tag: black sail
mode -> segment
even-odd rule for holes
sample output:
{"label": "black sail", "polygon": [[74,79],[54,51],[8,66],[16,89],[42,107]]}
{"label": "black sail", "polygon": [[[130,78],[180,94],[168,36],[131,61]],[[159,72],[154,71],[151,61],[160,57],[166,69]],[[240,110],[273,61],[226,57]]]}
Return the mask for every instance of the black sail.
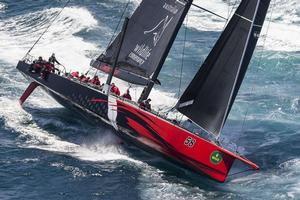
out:
{"label": "black sail", "polygon": [[218,136],[223,126],[237,94],[245,74],[254,50],[269,6],[270,0],[243,0],[218,40],[210,53],[190,84],[181,97],[177,105],[178,110],[207,131]]}
{"label": "black sail", "polygon": [[[117,69],[114,75],[115,76],[131,83],[142,85],[147,85],[150,78],[154,71],[163,64],[166,57],[182,23],[192,1],[182,0],[143,0],[130,18],[129,22],[117,64]],[[116,51],[119,45],[119,34],[108,48],[105,53],[98,57],[97,60],[91,62],[92,66],[108,73],[110,72],[112,64],[114,60]]]}

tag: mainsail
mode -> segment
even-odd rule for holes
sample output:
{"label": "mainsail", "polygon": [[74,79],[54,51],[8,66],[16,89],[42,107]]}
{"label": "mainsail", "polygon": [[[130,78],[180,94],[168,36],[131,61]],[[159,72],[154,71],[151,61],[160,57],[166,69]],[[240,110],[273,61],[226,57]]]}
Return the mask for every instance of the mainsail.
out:
{"label": "mainsail", "polygon": [[[117,68],[114,76],[115,76],[128,82],[141,85],[146,85],[149,83],[149,79],[156,69],[162,66],[187,12],[192,1],[184,0],[143,0],[131,17],[129,22],[117,64]],[[90,65],[107,73],[110,73],[112,64],[116,55],[115,55],[118,48],[120,35],[119,34],[108,48],[105,53],[101,55],[95,60],[94,59]]]}
{"label": "mainsail", "polygon": [[254,51],[271,0],[243,0],[237,9],[235,13],[200,69],[197,73],[192,81],[181,97],[177,105],[177,109],[205,130],[213,134],[218,135],[223,127],[239,89]]}

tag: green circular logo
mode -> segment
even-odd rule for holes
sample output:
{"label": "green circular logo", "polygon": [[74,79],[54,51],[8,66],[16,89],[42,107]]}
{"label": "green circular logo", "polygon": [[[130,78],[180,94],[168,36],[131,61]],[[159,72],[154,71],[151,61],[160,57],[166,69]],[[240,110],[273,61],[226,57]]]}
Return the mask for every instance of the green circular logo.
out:
{"label": "green circular logo", "polygon": [[211,154],[210,159],[213,164],[218,164],[222,162],[222,154],[219,152],[217,151],[215,151]]}

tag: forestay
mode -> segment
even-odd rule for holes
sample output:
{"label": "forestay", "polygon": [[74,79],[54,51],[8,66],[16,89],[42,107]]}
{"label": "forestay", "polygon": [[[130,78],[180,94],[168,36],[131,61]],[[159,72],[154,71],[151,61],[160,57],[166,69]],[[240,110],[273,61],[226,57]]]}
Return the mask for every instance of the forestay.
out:
{"label": "forestay", "polygon": [[[117,68],[114,76],[115,76],[128,82],[141,85],[147,85],[151,76],[156,69],[162,66],[178,31],[187,12],[187,0],[143,0],[131,17],[126,31],[125,36],[117,64]],[[115,55],[118,48],[120,35],[119,34],[108,48],[105,53],[99,56],[96,61],[92,61],[91,65],[96,68],[108,73],[111,71],[111,67],[116,55]]]}
{"label": "forestay", "polygon": [[178,110],[207,131],[218,136],[223,126],[229,113],[235,99],[245,74],[261,31],[261,29],[271,0],[243,0],[218,40],[210,53],[190,84],[181,97],[177,105]]}

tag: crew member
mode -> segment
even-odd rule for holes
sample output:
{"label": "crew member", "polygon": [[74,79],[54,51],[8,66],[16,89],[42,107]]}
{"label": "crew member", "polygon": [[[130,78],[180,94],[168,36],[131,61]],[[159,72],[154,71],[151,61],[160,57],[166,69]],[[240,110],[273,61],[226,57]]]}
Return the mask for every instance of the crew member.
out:
{"label": "crew member", "polygon": [[91,84],[99,86],[101,84],[98,76],[96,74],[90,81]]}
{"label": "crew member", "polygon": [[120,95],[120,91],[118,87],[113,83],[112,82],[110,91],[115,94],[119,96]]}
{"label": "crew member", "polygon": [[140,108],[141,108],[151,111],[151,103],[150,105],[151,100],[149,97],[148,99],[141,102],[140,104]]}
{"label": "crew member", "polygon": [[41,69],[42,71],[43,66],[46,62],[43,60],[42,56],[39,56],[37,60],[34,60],[29,69],[30,72],[35,73],[40,73]]}
{"label": "crew member", "polygon": [[54,65],[56,63],[59,65],[61,65],[57,60],[54,53],[50,56],[52,57],[49,57],[48,62]]}
{"label": "crew member", "polygon": [[54,67],[53,65],[49,63],[45,63],[43,66],[42,70],[41,71],[41,78],[46,79],[47,79],[49,74],[52,72],[54,72]]}
{"label": "crew member", "polygon": [[81,74],[81,76],[79,78],[80,82],[81,81],[87,77],[83,74]]}
{"label": "crew member", "polygon": [[81,80],[81,82],[86,83],[88,83],[90,79],[90,77],[88,77],[84,76]]}
{"label": "crew member", "polygon": [[130,90],[128,88],[126,92],[126,93],[123,94],[122,97],[127,99],[132,100],[132,98],[130,94]]}
{"label": "crew member", "polygon": [[76,78],[79,79],[79,71],[75,71],[77,72],[72,72],[71,75],[72,78]]}

